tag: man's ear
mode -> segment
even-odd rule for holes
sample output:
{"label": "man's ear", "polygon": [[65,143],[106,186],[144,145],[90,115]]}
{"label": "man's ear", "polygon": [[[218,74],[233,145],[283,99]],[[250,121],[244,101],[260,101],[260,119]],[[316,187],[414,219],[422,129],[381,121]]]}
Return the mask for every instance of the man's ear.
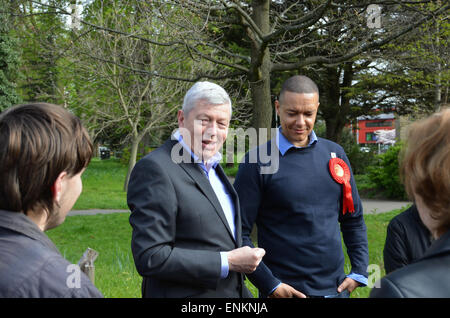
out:
{"label": "man's ear", "polygon": [[51,188],[53,196],[53,201],[54,201],[59,204],[61,197],[64,178],[66,177],[67,173],[66,171],[62,171],[58,176]]}
{"label": "man's ear", "polygon": [[275,106],[276,113],[279,117],[280,116],[279,109],[280,105],[278,100],[275,100],[274,104]]}
{"label": "man's ear", "polygon": [[184,119],[185,119],[183,110],[179,110],[177,116],[178,122],[178,126],[180,127],[184,127]]}

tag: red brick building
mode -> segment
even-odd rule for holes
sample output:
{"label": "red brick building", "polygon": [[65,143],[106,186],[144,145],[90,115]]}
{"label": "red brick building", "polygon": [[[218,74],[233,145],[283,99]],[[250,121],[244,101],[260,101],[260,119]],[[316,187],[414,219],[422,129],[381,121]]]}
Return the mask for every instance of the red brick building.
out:
{"label": "red brick building", "polygon": [[358,144],[376,144],[377,136],[374,131],[381,130],[390,130],[395,129],[395,117],[393,113],[387,114],[381,114],[374,116],[361,116],[357,118],[357,128],[355,132],[356,138]]}

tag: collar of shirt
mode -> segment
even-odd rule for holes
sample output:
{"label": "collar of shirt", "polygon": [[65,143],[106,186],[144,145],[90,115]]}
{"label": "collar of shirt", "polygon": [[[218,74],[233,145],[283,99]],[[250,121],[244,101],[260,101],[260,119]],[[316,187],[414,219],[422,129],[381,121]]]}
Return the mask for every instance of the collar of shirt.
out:
{"label": "collar of shirt", "polygon": [[199,164],[200,166],[205,172],[207,176],[211,168],[215,169],[217,165],[222,159],[222,153],[218,152],[205,162],[201,161],[199,157],[195,154],[193,153],[191,149],[184,141],[178,129],[174,132],[173,137],[173,139],[177,140],[183,147],[185,149],[188,151],[194,160],[194,162]]}
{"label": "collar of shirt", "polygon": [[277,129],[277,133],[276,142],[282,156],[291,148],[295,148],[299,149],[303,148],[307,148],[318,142],[318,139],[314,131],[311,132],[309,136],[309,142],[307,146],[305,147],[299,147],[295,146],[282,134],[282,130],[281,126]]}

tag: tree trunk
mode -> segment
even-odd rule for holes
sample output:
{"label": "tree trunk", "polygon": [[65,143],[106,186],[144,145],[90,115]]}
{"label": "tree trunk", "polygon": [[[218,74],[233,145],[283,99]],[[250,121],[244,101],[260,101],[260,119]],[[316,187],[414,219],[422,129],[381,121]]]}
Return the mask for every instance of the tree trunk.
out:
{"label": "tree trunk", "polygon": [[133,137],[133,138],[130,151],[130,156],[129,160],[128,169],[126,177],[124,184],[124,191],[128,191],[128,186],[131,173],[136,163],[137,154],[139,143],[141,139],[138,135],[137,137]]}
{"label": "tree trunk", "polygon": [[[251,52],[251,59],[250,84],[253,108],[252,127],[256,129],[259,135],[259,128],[267,128],[267,138],[270,138],[270,130],[272,122],[272,105],[271,100],[270,77],[271,62],[269,49],[265,43],[259,43],[256,41],[252,41]],[[269,17],[270,9],[270,0],[256,0],[252,2],[253,10],[253,20],[263,34],[267,34],[270,30],[270,21]]]}
{"label": "tree trunk", "polygon": [[[434,99],[433,103],[434,109],[435,112],[439,111],[441,106],[441,72],[442,70],[440,61],[436,61],[436,73],[434,87]],[[439,41],[441,40],[439,34],[439,23],[435,22],[435,30],[436,36],[435,40],[436,44],[436,48],[439,48]]]}
{"label": "tree trunk", "polygon": [[436,112],[440,110],[441,104],[441,67],[440,63],[438,63],[437,72],[435,76],[434,93],[434,98],[433,103],[435,113]]}
{"label": "tree trunk", "polygon": [[340,124],[340,120],[337,118],[325,118],[326,128],[326,139],[339,143],[341,142],[342,133],[344,126],[345,125]]}

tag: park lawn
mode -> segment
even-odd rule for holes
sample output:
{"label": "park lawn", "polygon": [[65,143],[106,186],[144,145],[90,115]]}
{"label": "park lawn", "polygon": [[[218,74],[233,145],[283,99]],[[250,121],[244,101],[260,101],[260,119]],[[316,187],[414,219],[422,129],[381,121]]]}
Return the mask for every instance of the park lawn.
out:
{"label": "park lawn", "polygon": [[[51,240],[56,244],[62,255],[72,263],[77,263],[84,251],[89,247],[99,252],[99,256],[95,262],[95,284],[105,297],[112,298],[132,298],[141,296],[140,285],[142,280],[135,268],[130,246],[131,236],[131,227],[128,221],[129,213],[114,213],[82,216],[78,215],[67,217],[65,222],[60,226],[47,232]],[[368,233],[370,264],[378,264],[381,270],[381,277],[385,275],[382,252],[385,240],[387,223],[402,210],[395,210],[387,213],[365,216]],[[364,298],[369,296],[370,288],[357,288],[351,297],[358,298]],[[247,281],[247,285],[253,294],[257,293],[256,288]],[[348,273],[350,268],[347,256],[345,268]]]}
{"label": "park lawn", "polygon": [[131,236],[131,227],[128,222],[129,213],[115,213],[111,214],[83,215],[68,216],[63,224],[58,227],[48,231],[46,233],[55,244],[63,256],[70,262],[76,264],[79,260],[84,252],[88,247],[98,251],[99,255],[95,262],[95,284],[105,297],[112,298],[121,298],[140,297],[140,286],[141,278],[135,268],[130,246]]}
{"label": "park lawn", "polygon": [[126,201],[126,193],[123,189],[124,182],[127,171],[127,166],[124,165],[117,159],[100,160],[99,158],[93,158],[88,167],[82,175],[83,190],[73,209],[74,210],[101,209],[128,209]]}

